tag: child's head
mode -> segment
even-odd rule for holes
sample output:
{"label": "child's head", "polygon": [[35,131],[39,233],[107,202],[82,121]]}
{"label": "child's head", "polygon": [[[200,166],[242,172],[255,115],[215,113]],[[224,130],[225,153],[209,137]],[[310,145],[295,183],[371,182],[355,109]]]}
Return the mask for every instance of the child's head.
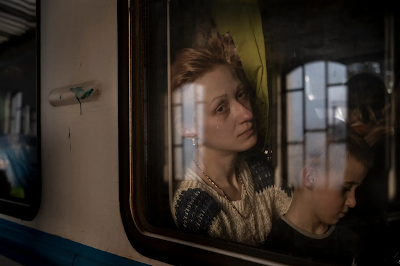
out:
{"label": "child's head", "polygon": [[336,223],[352,208],[356,206],[355,189],[360,185],[373,162],[373,154],[371,149],[366,142],[362,138],[351,132],[346,135],[346,140],[342,142],[328,140],[322,143],[318,143],[306,158],[306,162],[299,180],[295,189],[295,194],[296,200],[301,200],[304,206],[308,206],[307,213],[311,213],[315,217],[321,222],[325,224],[331,225]]}

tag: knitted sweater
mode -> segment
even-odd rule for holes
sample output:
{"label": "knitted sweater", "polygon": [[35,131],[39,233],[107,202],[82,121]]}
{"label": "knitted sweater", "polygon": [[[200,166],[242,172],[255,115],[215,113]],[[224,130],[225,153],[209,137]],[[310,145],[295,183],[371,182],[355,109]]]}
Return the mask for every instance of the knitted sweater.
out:
{"label": "knitted sweater", "polygon": [[245,218],[241,217],[233,208],[227,199],[221,196],[201,179],[196,173],[189,169],[187,170],[184,181],[177,182],[173,200],[173,209],[172,211],[175,222],[180,229],[209,236],[252,245],[258,245],[263,243],[271,230],[272,225],[272,221],[285,214],[291,202],[291,191],[287,186],[275,187],[274,170],[269,166],[262,160],[254,158],[246,161],[238,159],[237,168],[237,172],[243,181],[248,193],[248,198],[243,188],[241,200],[233,201],[233,203],[241,214],[250,214]]}

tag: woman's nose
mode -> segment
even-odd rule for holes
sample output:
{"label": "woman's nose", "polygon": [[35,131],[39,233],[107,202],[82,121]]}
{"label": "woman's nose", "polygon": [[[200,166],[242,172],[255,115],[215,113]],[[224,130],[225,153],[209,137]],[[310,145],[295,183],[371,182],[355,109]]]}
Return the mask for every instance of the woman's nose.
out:
{"label": "woman's nose", "polygon": [[250,121],[253,119],[253,114],[250,106],[251,105],[247,106],[239,102],[236,102],[237,118],[239,123],[242,123]]}

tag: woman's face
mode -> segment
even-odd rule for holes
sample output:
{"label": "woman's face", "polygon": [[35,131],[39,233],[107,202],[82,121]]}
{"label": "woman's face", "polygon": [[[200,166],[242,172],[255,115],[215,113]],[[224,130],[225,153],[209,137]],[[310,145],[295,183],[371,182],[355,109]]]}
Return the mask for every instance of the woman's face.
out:
{"label": "woman's face", "polygon": [[218,66],[217,68],[198,79],[194,82],[193,87],[195,91],[195,118],[194,127],[198,140],[199,145],[216,150],[224,152],[238,152],[247,150],[256,144],[257,138],[256,131],[256,127],[248,94],[249,93],[231,69],[227,66]]}

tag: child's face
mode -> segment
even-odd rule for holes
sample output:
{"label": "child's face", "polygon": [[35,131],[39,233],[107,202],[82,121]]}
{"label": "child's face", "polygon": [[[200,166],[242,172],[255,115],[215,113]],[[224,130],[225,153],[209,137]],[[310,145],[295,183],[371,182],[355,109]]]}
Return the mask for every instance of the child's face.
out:
{"label": "child's face", "polygon": [[362,182],[366,174],[365,167],[351,156],[349,156],[346,161],[346,165],[343,170],[330,171],[329,177],[320,177],[317,182],[313,191],[314,212],[316,216],[322,223],[330,225],[336,224],[340,218],[344,217],[350,208],[356,207],[355,190]]}

